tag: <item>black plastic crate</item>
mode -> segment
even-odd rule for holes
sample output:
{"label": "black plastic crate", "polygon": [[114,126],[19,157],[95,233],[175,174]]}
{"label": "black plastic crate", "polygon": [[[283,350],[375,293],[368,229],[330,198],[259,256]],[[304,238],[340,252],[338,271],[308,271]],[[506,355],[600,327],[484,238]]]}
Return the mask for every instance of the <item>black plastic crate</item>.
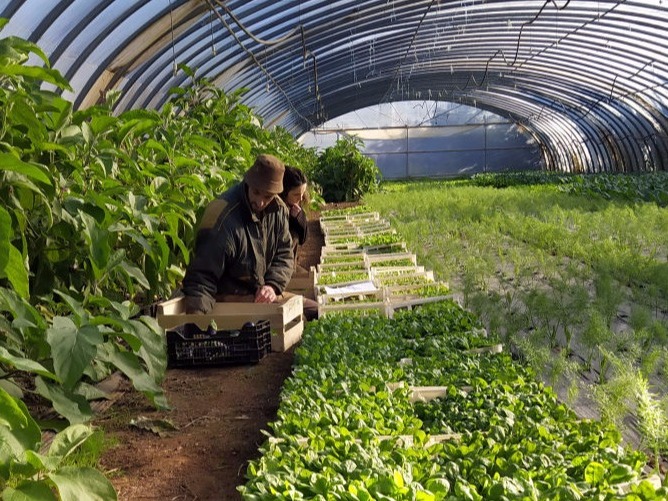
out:
{"label": "black plastic crate", "polygon": [[265,356],[271,352],[271,339],[270,322],[266,320],[261,320],[254,323],[248,322],[239,330],[216,330],[210,326],[208,330],[203,331],[195,324],[185,324],[173,329],[166,331],[168,358],[168,367],[187,367],[257,363]]}

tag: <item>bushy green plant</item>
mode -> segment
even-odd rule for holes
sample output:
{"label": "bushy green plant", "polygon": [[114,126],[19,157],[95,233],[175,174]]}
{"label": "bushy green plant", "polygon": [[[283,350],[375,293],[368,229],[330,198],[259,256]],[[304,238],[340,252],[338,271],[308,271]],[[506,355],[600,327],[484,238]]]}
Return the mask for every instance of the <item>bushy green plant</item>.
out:
{"label": "bushy green plant", "polygon": [[320,156],[312,174],[313,180],[321,186],[323,199],[328,202],[357,201],[367,193],[377,192],[381,176],[380,170],[372,159],[363,155],[360,150],[364,143],[358,138],[349,136],[338,139],[335,145],[326,149]]}

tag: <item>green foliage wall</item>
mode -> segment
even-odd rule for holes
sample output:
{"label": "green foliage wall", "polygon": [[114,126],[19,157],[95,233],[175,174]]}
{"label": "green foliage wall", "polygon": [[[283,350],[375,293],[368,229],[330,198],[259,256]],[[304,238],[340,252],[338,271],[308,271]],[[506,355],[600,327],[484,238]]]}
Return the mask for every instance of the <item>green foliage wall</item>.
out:
{"label": "green foliage wall", "polygon": [[[207,203],[237,180],[260,152],[274,153],[288,163],[307,169],[317,160],[314,150],[305,150],[284,130],[267,131],[252,110],[240,103],[241,92],[227,95],[186,67],[180,67],[192,80],[187,88],[172,89],[170,102],[159,110],[133,110],[114,116],[111,111],[117,94],[108,95],[105,102],[84,110],[76,110],[60,93],[71,89],[67,81],[49,66],[48,58],[38,46],[17,37],[0,38],[0,390],[6,392],[2,415],[31,391],[48,402],[70,424],[86,422],[92,417],[89,399],[99,397],[91,385],[115,371],[121,371],[158,407],[168,406],[160,384],[167,366],[163,332],[152,317],[141,314],[141,307],[169,296],[180,281],[192,247],[197,220]],[[30,54],[37,55],[44,65],[34,67],[27,64]],[[24,459],[11,455],[0,460],[19,463]],[[0,470],[0,492],[6,479]]]}

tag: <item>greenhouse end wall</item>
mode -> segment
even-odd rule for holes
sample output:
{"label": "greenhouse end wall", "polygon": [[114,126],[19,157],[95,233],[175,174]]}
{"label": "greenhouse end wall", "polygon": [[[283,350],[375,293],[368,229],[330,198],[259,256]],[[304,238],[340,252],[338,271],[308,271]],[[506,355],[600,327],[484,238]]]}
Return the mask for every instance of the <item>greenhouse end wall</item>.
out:
{"label": "greenhouse end wall", "polygon": [[380,129],[355,129],[320,131],[312,135],[314,141],[305,141],[305,145],[325,148],[334,144],[340,135],[351,135],[359,137],[364,143],[363,153],[376,161],[384,179],[395,179],[429,177],[453,177],[484,172],[492,172],[543,169],[543,162],[539,147],[532,137],[520,131],[517,125],[509,122],[417,127],[392,127]]}

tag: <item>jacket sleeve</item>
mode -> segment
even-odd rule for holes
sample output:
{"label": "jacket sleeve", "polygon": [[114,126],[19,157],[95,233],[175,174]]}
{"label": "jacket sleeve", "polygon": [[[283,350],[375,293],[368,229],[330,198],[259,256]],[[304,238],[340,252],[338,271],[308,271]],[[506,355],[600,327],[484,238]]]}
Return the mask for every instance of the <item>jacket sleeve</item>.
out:
{"label": "jacket sleeve", "polygon": [[182,288],[185,298],[186,313],[208,313],[214,306],[218,283],[225,268],[225,237],[221,232],[210,229],[199,230],[197,237],[194,254],[183,279]]}
{"label": "jacket sleeve", "polygon": [[298,236],[298,242],[301,246],[306,241],[308,224],[306,215],[303,208],[296,217],[290,216],[289,219],[289,228],[291,233]]}
{"label": "jacket sleeve", "polygon": [[293,275],[294,259],[292,249],[292,239],[290,235],[287,210],[279,212],[277,220],[276,236],[277,240],[277,250],[271,262],[268,266],[265,276],[265,284],[272,286],[280,296]]}

